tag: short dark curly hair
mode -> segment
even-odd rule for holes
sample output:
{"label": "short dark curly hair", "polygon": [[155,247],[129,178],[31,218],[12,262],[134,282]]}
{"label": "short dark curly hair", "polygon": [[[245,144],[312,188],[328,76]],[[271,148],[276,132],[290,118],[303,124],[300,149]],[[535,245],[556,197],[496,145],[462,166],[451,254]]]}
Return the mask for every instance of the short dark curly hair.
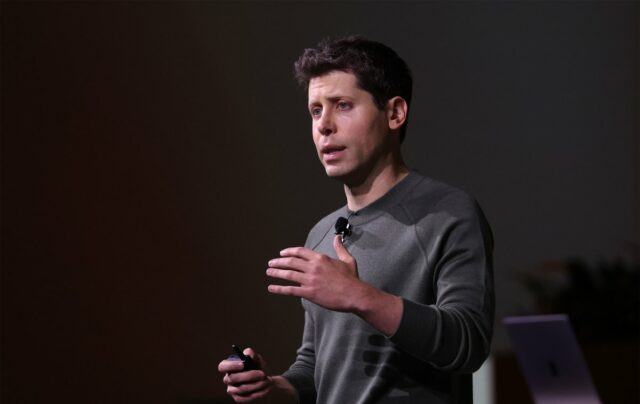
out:
{"label": "short dark curly hair", "polygon": [[[372,95],[375,104],[380,110],[385,107],[388,100],[396,96],[402,97],[409,105],[411,101],[413,80],[411,72],[407,64],[397,54],[394,50],[383,44],[366,39],[360,36],[350,36],[337,39],[325,38],[314,48],[305,49],[303,53],[294,64],[294,75],[300,85],[307,89],[312,78],[321,76],[335,70],[350,72],[356,76],[359,87]],[[400,141],[404,140],[407,124],[406,120],[400,131]]]}

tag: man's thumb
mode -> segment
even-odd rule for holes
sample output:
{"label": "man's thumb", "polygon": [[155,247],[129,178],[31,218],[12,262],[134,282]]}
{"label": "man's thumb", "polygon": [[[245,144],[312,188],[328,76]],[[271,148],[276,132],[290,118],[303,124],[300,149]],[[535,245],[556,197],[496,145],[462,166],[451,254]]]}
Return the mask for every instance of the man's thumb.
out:
{"label": "man's thumb", "polygon": [[337,255],[338,259],[344,262],[350,263],[354,261],[354,259],[347,249],[346,249],[342,243],[340,235],[336,235],[333,241],[333,243],[334,249]]}

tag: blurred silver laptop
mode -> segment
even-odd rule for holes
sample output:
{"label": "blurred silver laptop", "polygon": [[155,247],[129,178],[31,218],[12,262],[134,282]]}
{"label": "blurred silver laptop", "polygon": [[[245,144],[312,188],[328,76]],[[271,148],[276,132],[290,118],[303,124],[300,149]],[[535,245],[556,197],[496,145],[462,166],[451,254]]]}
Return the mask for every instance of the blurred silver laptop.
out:
{"label": "blurred silver laptop", "polygon": [[595,389],[584,358],[578,345],[567,315],[558,314],[554,315],[507,317],[503,319],[503,323],[509,336],[519,364],[536,404],[602,404]]}

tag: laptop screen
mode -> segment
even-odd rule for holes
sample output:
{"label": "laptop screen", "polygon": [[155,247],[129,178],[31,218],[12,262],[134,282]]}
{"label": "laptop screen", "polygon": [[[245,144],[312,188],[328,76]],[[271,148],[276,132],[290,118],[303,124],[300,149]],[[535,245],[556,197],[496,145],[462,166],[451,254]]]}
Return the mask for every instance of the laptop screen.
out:
{"label": "laptop screen", "polygon": [[509,336],[519,364],[536,404],[562,403],[601,404],[584,359],[575,337],[567,315],[563,314],[551,315],[510,317],[503,318],[503,323]]}

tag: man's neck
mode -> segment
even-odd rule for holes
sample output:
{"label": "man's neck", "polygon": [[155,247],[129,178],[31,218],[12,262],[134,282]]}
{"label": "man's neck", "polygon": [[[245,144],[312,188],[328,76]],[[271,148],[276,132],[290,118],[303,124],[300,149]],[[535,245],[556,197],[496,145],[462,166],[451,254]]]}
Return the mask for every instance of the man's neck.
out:
{"label": "man's neck", "polygon": [[378,199],[384,195],[398,183],[408,175],[409,170],[405,164],[401,162],[397,164],[388,165],[373,171],[363,182],[357,185],[344,185],[348,209],[355,212],[362,209]]}

